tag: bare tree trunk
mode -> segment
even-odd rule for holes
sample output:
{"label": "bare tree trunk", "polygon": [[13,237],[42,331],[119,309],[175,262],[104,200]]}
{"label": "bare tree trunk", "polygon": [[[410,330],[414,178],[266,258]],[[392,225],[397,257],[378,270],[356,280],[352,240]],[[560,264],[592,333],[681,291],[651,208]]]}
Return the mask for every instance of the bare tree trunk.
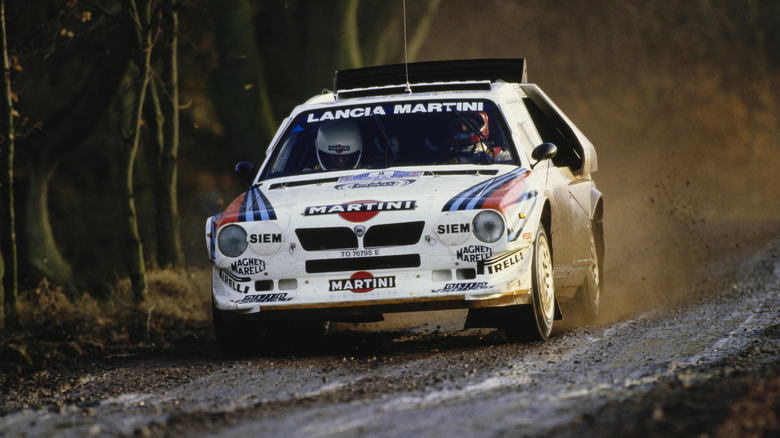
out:
{"label": "bare tree trunk", "polygon": [[22,240],[25,246],[23,255],[25,262],[24,268],[28,276],[36,277],[35,281],[41,278],[47,278],[50,282],[63,286],[69,295],[73,296],[77,292],[70,264],[66,261],[57,247],[49,216],[48,203],[49,184],[52,178],[56,166],[49,169],[44,169],[32,160],[28,160],[28,172],[26,184],[26,200],[22,209],[23,217],[29,218],[21,229]]}
{"label": "bare tree trunk", "polygon": [[[164,134],[164,129],[166,122],[160,102],[159,84],[156,75],[152,75],[148,84],[147,97],[145,105],[145,112],[146,116],[144,121],[147,128],[149,143],[145,149],[145,155],[147,159],[149,169],[151,169],[152,189],[152,195],[157,207],[157,217],[159,220],[160,189],[162,176],[161,173],[161,167],[162,153],[165,141]],[[149,242],[153,248],[147,246],[146,251],[155,251],[159,253],[159,247],[163,238],[158,228],[152,242]],[[158,266],[165,266],[160,260],[158,253],[157,258]]]}
{"label": "bare tree trunk", "polygon": [[132,32],[129,27],[120,25],[116,29],[109,42],[106,54],[97,61],[79,93],[43,124],[43,128],[18,141],[17,157],[21,157],[26,170],[25,198],[18,225],[18,243],[20,279],[36,285],[43,276],[53,283],[64,286],[71,295],[77,292],[71,269],[56,245],[49,217],[47,204],[49,184],[60,161],[81,144],[101,119],[98,115],[104,114],[115,96],[129,65],[132,42]]}
{"label": "bare tree trunk", "polygon": [[146,296],[148,287],[146,270],[142,244],[138,228],[138,221],[135,204],[133,182],[133,172],[135,160],[140,143],[144,102],[151,75],[151,56],[152,42],[150,25],[151,11],[151,1],[139,0],[140,6],[133,0],[129,0],[132,20],[136,30],[138,75],[136,79],[136,89],[130,123],[131,132],[125,139],[122,166],[125,172],[125,179],[122,187],[125,203],[125,235],[126,257],[134,300],[136,304],[140,304]]}
{"label": "bare tree trunk", "polygon": [[[415,12],[407,11],[406,24],[407,34],[405,39],[403,34],[404,22],[403,9],[399,3],[382,1],[369,6],[373,12],[375,8],[380,8],[374,13],[380,20],[372,21],[368,26],[364,26],[364,30],[360,37],[360,48],[365,59],[369,60],[367,65],[379,65],[392,62],[392,55],[404,54],[404,41],[407,45],[408,62],[413,62],[416,58],[429,33],[431,24],[440,4],[440,0],[428,0],[415,4]],[[411,8],[412,4],[407,5]]]}
{"label": "bare tree trunk", "polygon": [[338,50],[339,60],[338,64],[344,68],[354,68],[361,67],[363,64],[360,47],[360,38],[358,26],[358,14],[359,0],[343,0],[339,2],[340,14],[343,18],[343,24],[341,30],[338,35],[339,37]]}
{"label": "bare tree trunk", "polygon": [[414,60],[419,52],[429,33],[431,24],[440,4],[440,0],[429,0],[422,15],[416,25],[409,40],[408,53],[408,57],[410,62]]}
{"label": "bare tree trunk", "polygon": [[163,146],[160,151],[157,198],[157,220],[158,242],[157,252],[158,262],[161,266],[178,268],[184,266],[184,257],[181,244],[177,191],[177,169],[180,121],[179,112],[178,57],[178,10],[180,6],[178,0],[168,0],[163,9],[163,26],[166,37],[165,41],[169,52],[164,56],[163,85],[164,94],[161,104],[165,122],[163,129]]}
{"label": "bare tree trunk", "polygon": [[16,247],[13,179],[14,129],[14,111],[11,93],[10,65],[7,52],[7,43],[5,17],[5,0],[0,0],[0,31],[2,35],[3,69],[2,104],[2,131],[5,135],[0,140],[0,206],[2,213],[0,217],[0,228],[2,232],[0,240],[0,328],[15,325],[17,318],[18,268]]}
{"label": "bare tree trunk", "polygon": [[[255,160],[262,159],[266,143],[274,134],[276,126],[267,92],[262,61],[259,57],[252,22],[251,9],[248,0],[210,0],[208,4],[208,13],[214,25],[214,36],[219,58],[219,67],[211,79],[215,92],[211,94],[227,133],[227,141],[234,160]],[[312,7],[322,2],[311,2]]]}

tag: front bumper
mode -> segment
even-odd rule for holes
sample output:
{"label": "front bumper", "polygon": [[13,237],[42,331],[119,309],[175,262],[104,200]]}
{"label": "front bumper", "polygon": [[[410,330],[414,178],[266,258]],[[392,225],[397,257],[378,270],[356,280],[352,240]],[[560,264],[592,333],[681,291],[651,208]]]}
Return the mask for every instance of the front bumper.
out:
{"label": "front bumper", "polygon": [[530,304],[532,247],[527,245],[521,248],[503,252],[477,263],[476,267],[437,269],[372,270],[372,274],[362,271],[335,272],[291,278],[263,276],[240,277],[229,271],[213,266],[213,300],[215,308],[227,317],[265,319],[323,318],[328,319],[385,313],[493,307],[523,304]]}

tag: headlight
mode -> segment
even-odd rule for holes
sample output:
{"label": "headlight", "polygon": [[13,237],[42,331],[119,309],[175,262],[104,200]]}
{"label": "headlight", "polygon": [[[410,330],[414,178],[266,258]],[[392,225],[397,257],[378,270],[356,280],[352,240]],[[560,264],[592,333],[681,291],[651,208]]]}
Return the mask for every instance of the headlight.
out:
{"label": "headlight", "polygon": [[505,234],[505,230],[503,218],[498,212],[491,210],[486,210],[477,214],[472,221],[474,235],[481,241],[488,243],[493,243],[497,241]]}
{"label": "headlight", "polygon": [[220,230],[218,238],[218,245],[220,252],[229,257],[237,257],[244,253],[247,247],[247,234],[243,227],[232,224],[226,226]]}

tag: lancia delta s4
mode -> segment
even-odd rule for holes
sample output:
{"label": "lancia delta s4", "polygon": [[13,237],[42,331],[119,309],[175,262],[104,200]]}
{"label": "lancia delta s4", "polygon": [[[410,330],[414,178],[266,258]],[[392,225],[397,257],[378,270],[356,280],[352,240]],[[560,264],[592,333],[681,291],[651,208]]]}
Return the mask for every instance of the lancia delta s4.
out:
{"label": "lancia delta s4", "polygon": [[598,313],[603,253],[602,196],[591,177],[598,167],[594,146],[538,86],[527,82],[524,59],[488,59],[484,60],[426,62],[337,71],[333,88],[295,108],[280,126],[260,166],[241,161],[235,168],[248,181],[248,188],[221,213],[209,218],[205,229],[209,257],[213,263],[212,295],[214,327],[221,350],[230,356],[246,351],[247,339],[271,332],[316,335],[325,332],[329,321],[379,321],[384,313],[468,308],[466,327],[498,327],[512,340],[547,340],[554,321],[568,315],[591,321]]}

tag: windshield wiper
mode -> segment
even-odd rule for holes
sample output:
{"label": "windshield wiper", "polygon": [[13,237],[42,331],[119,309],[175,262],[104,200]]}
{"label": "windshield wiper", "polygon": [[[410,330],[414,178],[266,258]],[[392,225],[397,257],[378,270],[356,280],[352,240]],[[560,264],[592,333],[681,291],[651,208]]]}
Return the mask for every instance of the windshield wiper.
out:
{"label": "windshield wiper", "polygon": [[475,135],[480,138],[480,142],[484,143],[486,146],[492,150],[492,148],[489,144],[487,139],[481,131],[467,118],[463,115],[461,111],[454,109],[455,113],[459,118],[471,131]]}

